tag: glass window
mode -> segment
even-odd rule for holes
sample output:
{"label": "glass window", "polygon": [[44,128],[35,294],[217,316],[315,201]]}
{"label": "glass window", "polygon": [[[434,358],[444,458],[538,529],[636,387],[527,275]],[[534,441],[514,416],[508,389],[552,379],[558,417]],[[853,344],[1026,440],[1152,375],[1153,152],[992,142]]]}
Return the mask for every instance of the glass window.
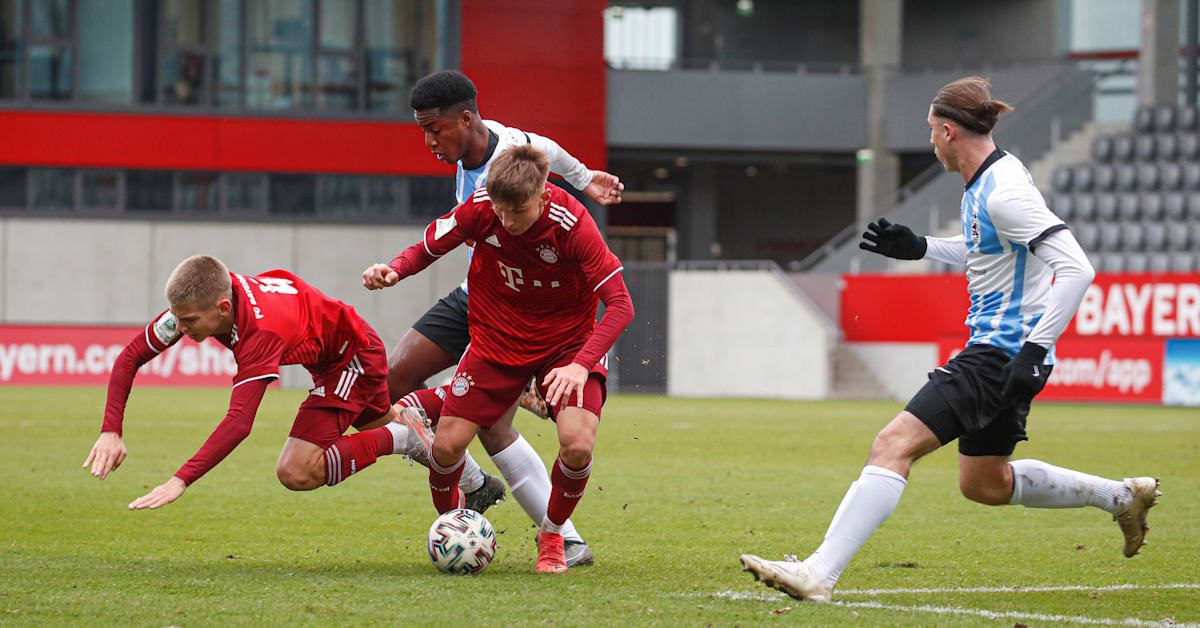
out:
{"label": "glass window", "polygon": [[214,72],[217,91],[216,104],[227,106],[241,104],[242,94],[242,54],[240,44],[241,25],[239,0],[220,0],[217,4],[218,15],[214,21],[214,30],[209,31],[214,34],[209,43],[215,45]]}
{"label": "glass window", "polygon": [[431,220],[444,214],[455,206],[455,179],[448,177],[409,177],[409,217],[421,220]]}
{"label": "glass window", "polygon": [[367,204],[369,213],[383,215],[407,215],[409,194],[408,189],[408,179],[403,177],[368,177],[367,182]]}
{"label": "glass window", "polygon": [[230,173],[223,176],[225,191],[226,208],[233,212],[256,212],[263,209],[265,177],[257,174]]}
{"label": "glass window", "polygon": [[650,70],[667,70],[673,66],[677,58],[678,8],[672,7],[609,6],[604,12],[604,57],[610,67],[621,69]]}
{"label": "glass window", "polygon": [[30,168],[30,191],[32,198],[32,207],[39,209],[63,209],[70,210],[74,208],[74,170],[70,169],[46,168]]}
{"label": "glass window", "polygon": [[169,211],[172,206],[172,176],[170,172],[158,171],[135,170],[126,172],[126,207],[132,211]]}
{"label": "glass window", "polygon": [[320,0],[320,47],[327,48],[349,50],[355,46],[356,0]]}
{"label": "glass window", "polygon": [[[164,4],[163,25],[163,38],[165,46],[161,66],[163,101],[170,104],[236,105],[240,103],[241,68],[239,42],[240,25],[238,1],[170,0]],[[215,78],[216,85],[215,96],[210,88]]]}
{"label": "glass window", "polygon": [[31,99],[63,100],[71,98],[73,80],[71,49],[63,46],[53,46],[40,45],[29,47],[29,88]]}
{"label": "glass window", "polygon": [[83,101],[113,103],[131,103],[133,99],[133,0],[87,0],[78,4],[80,30],[78,45],[79,73],[78,98]]}
{"label": "glass window", "polygon": [[70,4],[69,0],[31,0],[31,36],[35,39],[67,39],[71,36]]}
{"label": "glass window", "polygon": [[319,59],[319,89],[317,106],[321,109],[342,110],[351,110],[358,109],[358,62],[354,55],[343,54],[320,54]]}
{"label": "glass window", "polygon": [[407,96],[416,80],[433,71],[440,41],[439,35],[445,27],[438,20],[437,3],[418,0],[364,0],[367,68],[367,108],[376,111],[407,111]]}
{"label": "glass window", "polygon": [[329,175],[318,177],[318,188],[320,215],[350,218],[359,217],[362,213],[362,192],[363,178],[358,176]]}
{"label": "glass window", "polygon": [[259,0],[247,4],[248,73],[247,80],[247,106],[255,108],[307,108],[312,105],[311,72],[312,57],[311,42],[313,28],[311,11],[312,3],[308,0]]}
{"label": "glass window", "polygon": [[118,197],[119,173],[112,171],[81,171],[82,207],[93,209],[114,209],[118,207]]}
{"label": "glass window", "polygon": [[315,213],[315,184],[316,178],[312,175],[284,174],[271,174],[269,185],[270,191],[269,214],[284,214],[311,215]]}
{"label": "glass window", "polygon": [[217,211],[218,205],[217,201],[218,177],[216,173],[204,172],[183,172],[180,177],[179,197],[177,207],[183,211],[192,212],[211,213]]}
{"label": "glass window", "polygon": [[0,0],[0,98],[9,99],[18,97],[21,92],[20,78],[21,18],[22,0]]}
{"label": "glass window", "polygon": [[27,204],[27,168],[19,167],[0,167],[0,207],[15,208],[25,208]]}

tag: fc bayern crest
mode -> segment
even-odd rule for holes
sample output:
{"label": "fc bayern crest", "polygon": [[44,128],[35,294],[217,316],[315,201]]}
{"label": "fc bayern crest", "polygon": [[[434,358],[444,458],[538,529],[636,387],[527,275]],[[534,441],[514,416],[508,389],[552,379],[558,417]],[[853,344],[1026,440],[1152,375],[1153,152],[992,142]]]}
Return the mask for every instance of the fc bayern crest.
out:
{"label": "fc bayern crest", "polygon": [[460,374],[455,377],[451,383],[450,389],[453,395],[460,397],[464,396],[469,390],[473,383],[473,379],[468,374]]}
{"label": "fc bayern crest", "polygon": [[559,259],[558,251],[553,245],[544,244],[537,247],[539,256],[543,261],[549,264],[556,263]]}

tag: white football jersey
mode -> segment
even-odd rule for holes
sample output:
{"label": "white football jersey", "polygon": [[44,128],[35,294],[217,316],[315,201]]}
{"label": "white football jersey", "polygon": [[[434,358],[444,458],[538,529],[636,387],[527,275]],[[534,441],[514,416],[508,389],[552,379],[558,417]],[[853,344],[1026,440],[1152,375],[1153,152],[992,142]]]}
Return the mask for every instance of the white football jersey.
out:
{"label": "white football jersey", "polygon": [[[1053,270],[1031,253],[1051,233],[1068,228],[1048,208],[1023,164],[1015,157],[997,149],[985,161],[966,187],[961,203],[961,224],[966,253],[966,269],[970,306],[966,322],[972,333],[967,344],[989,344],[1015,355],[1046,310]],[[1047,357],[1047,363],[1054,364],[1054,352],[1052,347]]]}

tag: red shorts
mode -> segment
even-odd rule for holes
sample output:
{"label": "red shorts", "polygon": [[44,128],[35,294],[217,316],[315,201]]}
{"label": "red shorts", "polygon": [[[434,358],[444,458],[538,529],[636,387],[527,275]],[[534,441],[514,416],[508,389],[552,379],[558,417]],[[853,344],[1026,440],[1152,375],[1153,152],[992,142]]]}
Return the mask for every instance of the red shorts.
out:
{"label": "red shorts", "polygon": [[[456,373],[447,389],[441,415],[462,417],[486,428],[493,426],[513,405],[527,387],[531,377],[536,377],[539,393],[546,397],[546,387],[541,383],[551,370],[569,364],[582,345],[569,346],[541,366],[521,367],[501,366],[480,358],[469,348],[460,362]],[[607,355],[592,368],[584,388],[583,408],[599,417],[606,397]],[[559,404],[550,408],[552,418],[564,407],[578,406],[578,393],[573,393],[570,399],[560,399]]]}
{"label": "red shorts", "polygon": [[314,387],[300,407],[289,435],[311,443],[323,449],[328,448],[352,426],[359,427],[375,420],[387,413],[391,407],[388,390],[386,349],[375,331],[364,323],[370,344],[356,354],[339,370],[314,374]]}

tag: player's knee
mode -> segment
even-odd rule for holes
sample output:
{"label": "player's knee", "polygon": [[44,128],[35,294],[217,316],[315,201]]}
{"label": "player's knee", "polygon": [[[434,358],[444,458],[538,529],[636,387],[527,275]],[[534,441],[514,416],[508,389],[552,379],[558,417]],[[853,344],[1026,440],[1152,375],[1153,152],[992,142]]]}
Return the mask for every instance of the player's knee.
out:
{"label": "player's knee", "polygon": [[880,431],[874,439],[869,456],[868,463],[873,465],[890,467],[893,462],[906,459],[905,440],[890,424]]}
{"label": "player's knee", "polygon": [[986,505],[998,506],[1008,504],[1011,497],[1011,487],[1000,483],[989,481],[982,481],[978,478],[968,477],[960,477],[960,490],[963,496],[972,501]]}
{"label": "player's knee", "polygon": [[587,435],[579,435],[568,438],[561,439],[559,456],[565,464],[573,468],[577,468],[587,464],[592,457],[594,443],[592,439],[587,437]]}
{"label": "player's knee", "polygon": [[434,460],[439,466],[448,467],[452,466],[462,459],[466,451],[459,448],[454,444],[442,439],[435,438],[431,448],[431,453]]}
{"label": "player's knee", "polygon": [[296,491],[303,491],[312,490],[320,486],[324,483],[322,478],[310,469],[305,468],[299,465],[277,465],[277,476],[282,485],[291,490]]}
{"label": "player's knee", "polygon": [[489,428],[478,431],[478,437],[481,443],[489,454],[494,454],[504,450],[516,440],[519,434],[511,424],[501,422]]}

